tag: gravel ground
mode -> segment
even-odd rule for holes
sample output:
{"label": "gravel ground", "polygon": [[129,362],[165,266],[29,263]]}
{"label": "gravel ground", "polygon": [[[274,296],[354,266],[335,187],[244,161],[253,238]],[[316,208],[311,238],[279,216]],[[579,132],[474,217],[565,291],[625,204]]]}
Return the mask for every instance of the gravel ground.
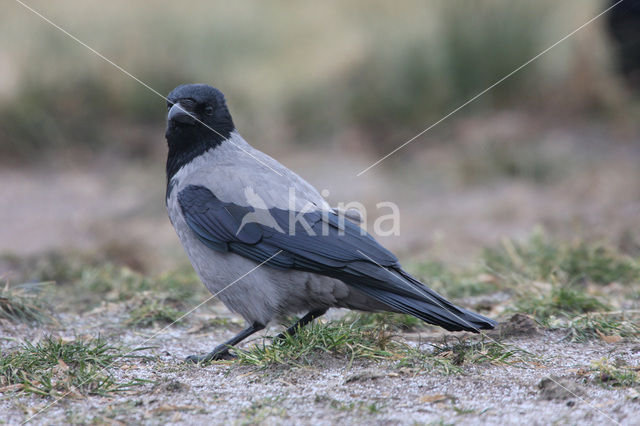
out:
{"label": "gravel ground", "polygon": [[[101,334],[109,343],[153,347],[143,353],[154,356],[153,360],[128,360],[112,370],[118,379],[142,378],[153,382],[131,391],[106,397],[98,396],[67,398],[50,406],[55,399],[4,391],[0,400],[1,419],[8,424],[18,424],[30,418],[33,424],[256,424],[334,424],[338,423],[375,424],[640,424],[640,394],[632,389],[606,389],[589,381],[581,371],[603,357],[636,365],[640,351],[640,344],[623,340],[618,342],[568,343],[558,332],[522,330],[525,335],[506,337],[503,342],[515,345],[535,355],[527,361],[507,364],[464,364],[462,374],[446,375],[432,371],[398,367],[389,362],[355,361],[323,354],[309,367],[273,367],[263,370],[231,363],[220,363],[202,366],[184,364],[183,360],[188,354],[204,352],[236,332],[235,317],[230,328],[200,329],[212,315],[229,315],[221,304],[214,303],[151,339],[158,329],[133,330],[122,325],[125,308],[120,304],[107,305],[79,316],[71,313],[60,316],[60,323],[69,326],[38,328],[2,322],[3,350],[16,345],[12,339],[37,341],[48,334],[70,339]],[[428,343],[442,340],[443,332],[404,333],[400,338],[427,349]],[[246,347],[262,340],[258,337],[246,343]],[[332,312],[331,317],[341,316],[342,312]]]}

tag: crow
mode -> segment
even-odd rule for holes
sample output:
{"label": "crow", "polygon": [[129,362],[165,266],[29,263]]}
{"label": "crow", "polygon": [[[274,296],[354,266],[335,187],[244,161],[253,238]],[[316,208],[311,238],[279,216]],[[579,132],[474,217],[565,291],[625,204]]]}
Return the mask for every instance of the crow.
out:
{"label": "crow", "polygon": [[408,314],[451,331],[492,329],[496,321],[454,305],[402,269],[396,257],[356,224],[358,217],[331,208],[315,188],[276,160],[249,145],[236,130],[224,96],[219,90],[204,84],[179,85],[167,97],[168,112],[166,134],[168,147],[166,204],[169,217],[194,269],[205,286],[229,308],[246,319],[247,327],[237,335],[205,355],[190,355],[188,361],[199,362],[230,357],[229,348],[263,328],[273,320],[296,314],[306,314],[286,331],[289,336],[333,307],[365,311],[387,311]]}

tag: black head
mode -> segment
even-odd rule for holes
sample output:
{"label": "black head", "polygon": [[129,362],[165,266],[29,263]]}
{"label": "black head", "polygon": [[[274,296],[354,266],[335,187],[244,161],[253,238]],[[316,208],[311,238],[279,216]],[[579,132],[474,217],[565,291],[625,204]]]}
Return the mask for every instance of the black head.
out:
{"label": "black head", "polygon": [[190,84],[177,86],[167,97],[167,107],[168,111],[166,137],[169,148],[169,154],[167,162],[167,173],[168,181],[183,166],[206,151],[217,146],[229,137],[234,128],[233,122],[227,107],[224,95],[217,89],[204,84]]}

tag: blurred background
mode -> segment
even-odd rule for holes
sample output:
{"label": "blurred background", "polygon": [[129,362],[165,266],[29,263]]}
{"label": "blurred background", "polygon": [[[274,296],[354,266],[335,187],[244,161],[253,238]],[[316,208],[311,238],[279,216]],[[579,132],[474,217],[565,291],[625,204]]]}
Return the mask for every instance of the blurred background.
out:
{"label": "blurred background", "polygon": [[[640,139],[638,1],[627,0],[377,166],[358,177],[358,173],[611,5],[604,0],[535,1],[519,0],[366,2],[351,1],[305,2],[169,2],[140,3],[69,0],[62,2],[30,1],[31,6],[164,95],[181,83],[201,82],[214,85],[225,93],[236,124],[247,141],[281,161],[320,189],[328,189],[330,203],[358,201],[367,206],[370,222],[379,213],[376,203],[393,200],[401,211],[400,236],[383,238],[383,242],[408,261],[427,259],[463,264],[481,249],[507,238],[524,239],[538,228],[557,238],[600,241],[637,256],[640,249]],[[97,253],[142,271],[163,271],[186,261],[164,209],[165,101],[17,3],[7,2],[0,17],[0,252],[8,256],[33,256],[63,250]]]}

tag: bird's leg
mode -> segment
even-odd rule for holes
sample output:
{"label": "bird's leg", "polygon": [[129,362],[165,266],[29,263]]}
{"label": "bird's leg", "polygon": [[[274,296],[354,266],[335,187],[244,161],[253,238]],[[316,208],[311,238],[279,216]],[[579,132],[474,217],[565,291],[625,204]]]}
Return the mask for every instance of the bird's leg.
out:
{"label": "bird's leg", "polygon": [[208,354],[204,355],[191,355],[186,358],[187,362],[199,363],[214,360],[230,358],[229,347],[235,345],[256,332],[265,328],[265,325],[256,322],[243,330],[235,336],[222,344],[218,345],[215,349]]}
{"label": "bird's leg", "polygon": [[298,329],[303,327],[315,319],[321,316],[326,313],[327,309],[318,309],[308,313],[285,331],[285,332],[278,334],[275,338],[275,340],[280,340],[285,339],[287,335],[289,336],[293,336],[297,333]]}

